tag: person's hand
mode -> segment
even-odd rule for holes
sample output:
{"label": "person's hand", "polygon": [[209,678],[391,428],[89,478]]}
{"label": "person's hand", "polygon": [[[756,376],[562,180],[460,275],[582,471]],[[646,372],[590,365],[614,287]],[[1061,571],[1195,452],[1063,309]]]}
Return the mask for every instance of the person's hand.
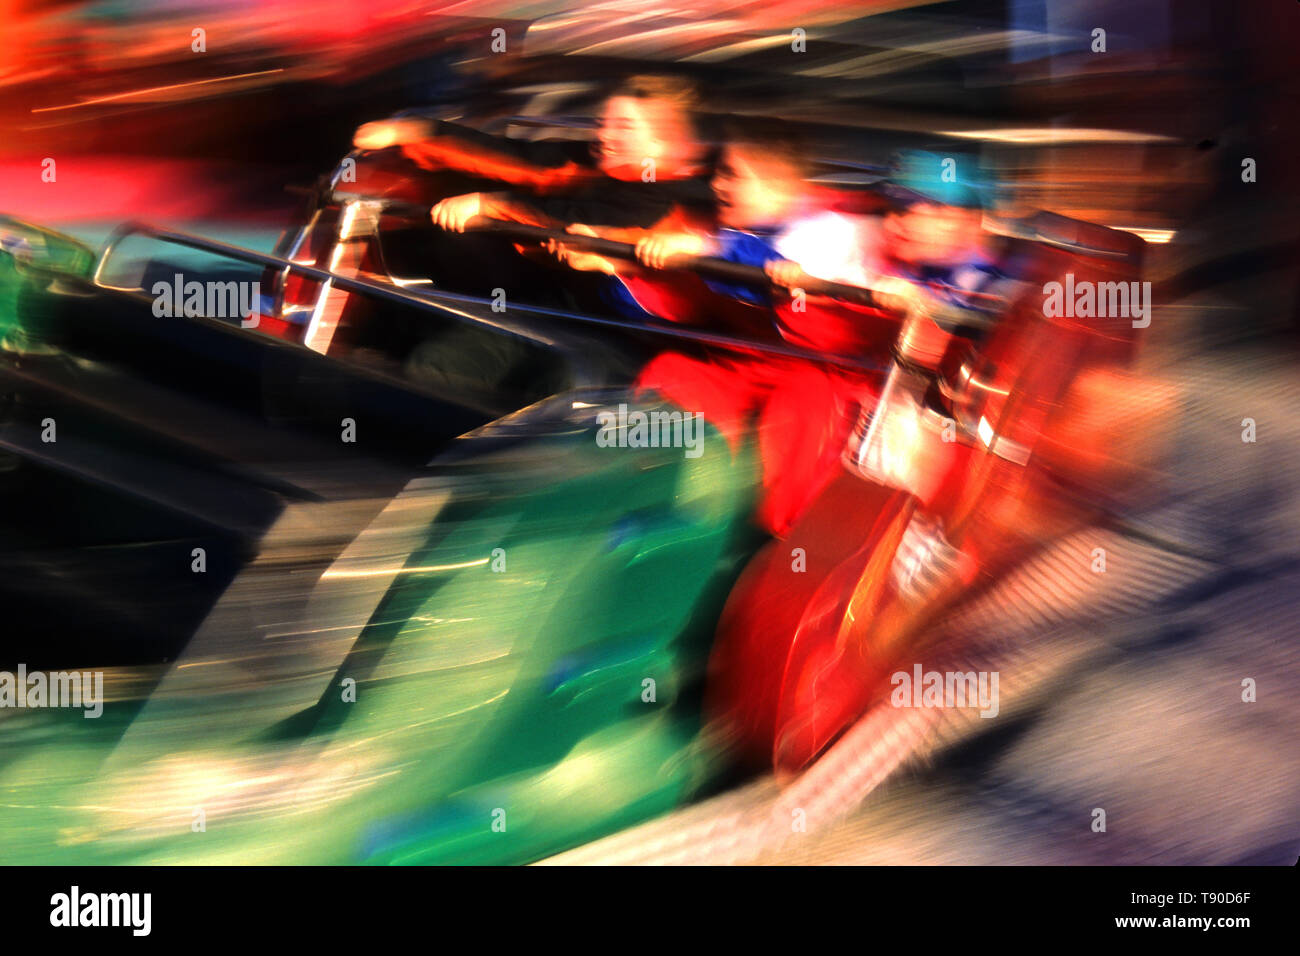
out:
{"label": "person's hand", "polygon": [[433,223],[446,230],[463,234],[469,221],[482,213],[482,197],[480,193],[470,193],[445,199],[436,204],[432,209],[431,216]]}
{"label": "person's hand", "polygon": [[424,121],[417,119],[394,119],[367,123],[358,128],[354,135],[353,142],[355,147],[368,150],[378,150],[413,142],[428,138],[433,134],[432,126]]}
{"label": "person's hand", "polygon": [[800,288],[806,283],[809,277],[797,262],[781,259],[773,259],[765,263],[764,271],[774,285],[789,290]]}
{"label": "person's hand", "polygon": [[685,232],[660,232],[643,238],[636,243],[635,252],[637,260],[649,268],[658,269],[670,268],[675,261],[683,257],[703,255],[707,250],[707,242],[703,236]]}
{"label": "person's hand", "polygon": [[925,293],[921,287],[902,278],[891,276],[882,276],[877,279],[871,290],[881,308],[904,315],[909,315],[922,308],[926,299]]}
{"label": "person's hand", "polygon": [[[559,241],[550,240],[546,248],[562,263],[575,270],[590,272],[601,272],[611,275],[616,274],[616,266],[604,257],[572,248]],[[598,233],[592,228],[584,224],[575,223],[568,226],[566,231],[575,235],[598,237]]]}

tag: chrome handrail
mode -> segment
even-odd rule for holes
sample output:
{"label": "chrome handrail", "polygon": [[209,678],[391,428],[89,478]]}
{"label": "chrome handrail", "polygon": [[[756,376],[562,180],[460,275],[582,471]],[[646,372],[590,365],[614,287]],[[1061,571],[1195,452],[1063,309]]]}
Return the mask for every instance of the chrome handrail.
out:
{"label": "chrome handrail", "polygon": [[[117,286],[105,281],[104,275],[111,256],[124,239],[133,235],[144,235],[158,241],[182,246],[269,268],[299,273],[320,281],[330,281],[334,286],[353,292],[423,309],[433,309],[455,318],[493,327],[503,332],[538,344],[555,347],[558,343],[544,336],[476,315],[469,314],[451,304],[439,302],[429,296],[412,294],[395,285],[357,277],[351,277],[279,256],[260,252],[198,235],[168,229],[140,221],[130,221],[118,227],[109,236],[99,254],[91,280],[97,287],[119,292],[138,293],[146,291],[141,287]],[[485,300],[470,300],[489,304]]]}
{"label": "chrome handrail", "polygon": [[[119,292],[142,293],[144,288],[116,286],[104,280],[107,265],[115,249],[129,236],[138,235],[270,268],[296,272],[322,282],[329,281],[334,287],[421,309],[434,310],[457,319],[490,326],[511,335],[555,348],[559,343],[540,334],[464,311],[460,306],[492,307],[492,301],[478,297],[441,291],[409,292],[395,284],[350,276],[201,236],[169,229],[140,221],[128,221],[112,232],[100,252],[92,278],[97,287]],[[594,316],[537,306],[511,304],[512,311],[587,325],[686,340],[736,351],[756,352],[881,374],[888,366],[884,363],[783,345],[705,332],[694,329]]]}

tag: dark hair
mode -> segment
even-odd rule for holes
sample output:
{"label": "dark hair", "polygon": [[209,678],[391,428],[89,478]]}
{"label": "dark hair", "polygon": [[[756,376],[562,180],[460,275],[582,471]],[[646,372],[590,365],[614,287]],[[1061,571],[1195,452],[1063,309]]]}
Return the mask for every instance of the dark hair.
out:
{"label": "dark hair", "polygon": [[669,75],[642,74],[626,77],[609,91],[609,97],[627,97],[637,99],[655,99],[668,100],[687,113],[694,112],[698,107],[700,99],[697,87],[691,80],[681,77]]}
{"label": "dark hair", "polygon": [[806,178],[811,171],[812,164],[808,155],[807,143],[802,136],[787,123],[767,118],[745,117],[733,117],[724,124],[723,131],[724,145],[760,152],[766,157],[790,164],[800,178]]}

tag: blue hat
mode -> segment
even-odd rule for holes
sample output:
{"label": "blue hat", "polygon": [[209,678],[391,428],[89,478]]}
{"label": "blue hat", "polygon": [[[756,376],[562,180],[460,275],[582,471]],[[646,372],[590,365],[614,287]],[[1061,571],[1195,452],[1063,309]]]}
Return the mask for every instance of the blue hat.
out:
{"label": "blue hat", "polygon": [[968,208],[984,208],[988,186],[984,171],[977,157],[970,154],[957,152],[941,153],[918,150],[904,150],[895,154],[885,192],[892,198],[904,204],[931,202]]}

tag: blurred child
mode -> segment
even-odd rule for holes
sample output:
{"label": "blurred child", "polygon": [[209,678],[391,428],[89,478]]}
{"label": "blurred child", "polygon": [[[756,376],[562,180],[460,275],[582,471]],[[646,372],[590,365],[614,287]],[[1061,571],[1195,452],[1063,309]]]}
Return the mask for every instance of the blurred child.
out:
{"label": "blurred child", "polygon": [[[860,339],[829,341],[817,335],[826,313],[790,308],[790,301],[774,302],[773,290],[711,280],[672,267],[691,256],[710,256],[746,265],[863,286],[876,276],[882,239],[877,222],[821,208],[806,181],[807,163],[800,143],[775,131],[733,130],[711,183],[719,212],[715,230],[675,228],[664,224],[636,242],[637,263],[624,263],[561,249],[561,256],[575,268],[598,270],[618,277],[634,306],[671,321],[693,323],[755,339],[766,337],[824,351],[861,352],[869,345]],[[764,492],[756,519],[770,532],[781,534],[819,490],[837,461],[859,401],[873,394],[871,381],[816,362],[753,351],[719,351],[702,358],[669,351],[653,359],[638,378],[637,388],[656,391],[689,411],[700,412],[735,445],[757,416]],[[853,319],[852,324],[868,329],[872,322]],[[875,344],[887,345],[888,335],[877,336]],[[582,225],[572,231],[596,232]]]}
{"label": "blurred child", "polygon": [[433,207],[432,220],[444,229],[461,233],[473,216],[484,216],[550,226],[580,221],[619,226],[651,226],[678,210],[709,215],[711,202],[707,180],[707,151],[696,131],[693,114],[699,98],[689,81],[667,76],[634,76],[624,81],[604,100],[596,140],[590,144],[523,141],[485,134],[453,123],[415,118],[388,120],[361,126],[353,141],[361,149],[396,147],[424,169],[457,171],[500,182],[510,188],[500,192],[473,192],[446,198]]}
{"label": "blurred child", "polygon": [[988,248],[988,235],[982,228],[986,189],[976,158],[963,154],[944,155],[914,150],[898,154],[887,191],[891,206],[883,224],[886,239],[883,275],[872,286],[878,300],[887,308],[902,313],[924,310],[943,317],[948,324],[960,324],[963,312],[976,319],[991,306],[972,304],[996,295],[1006,281]]}

